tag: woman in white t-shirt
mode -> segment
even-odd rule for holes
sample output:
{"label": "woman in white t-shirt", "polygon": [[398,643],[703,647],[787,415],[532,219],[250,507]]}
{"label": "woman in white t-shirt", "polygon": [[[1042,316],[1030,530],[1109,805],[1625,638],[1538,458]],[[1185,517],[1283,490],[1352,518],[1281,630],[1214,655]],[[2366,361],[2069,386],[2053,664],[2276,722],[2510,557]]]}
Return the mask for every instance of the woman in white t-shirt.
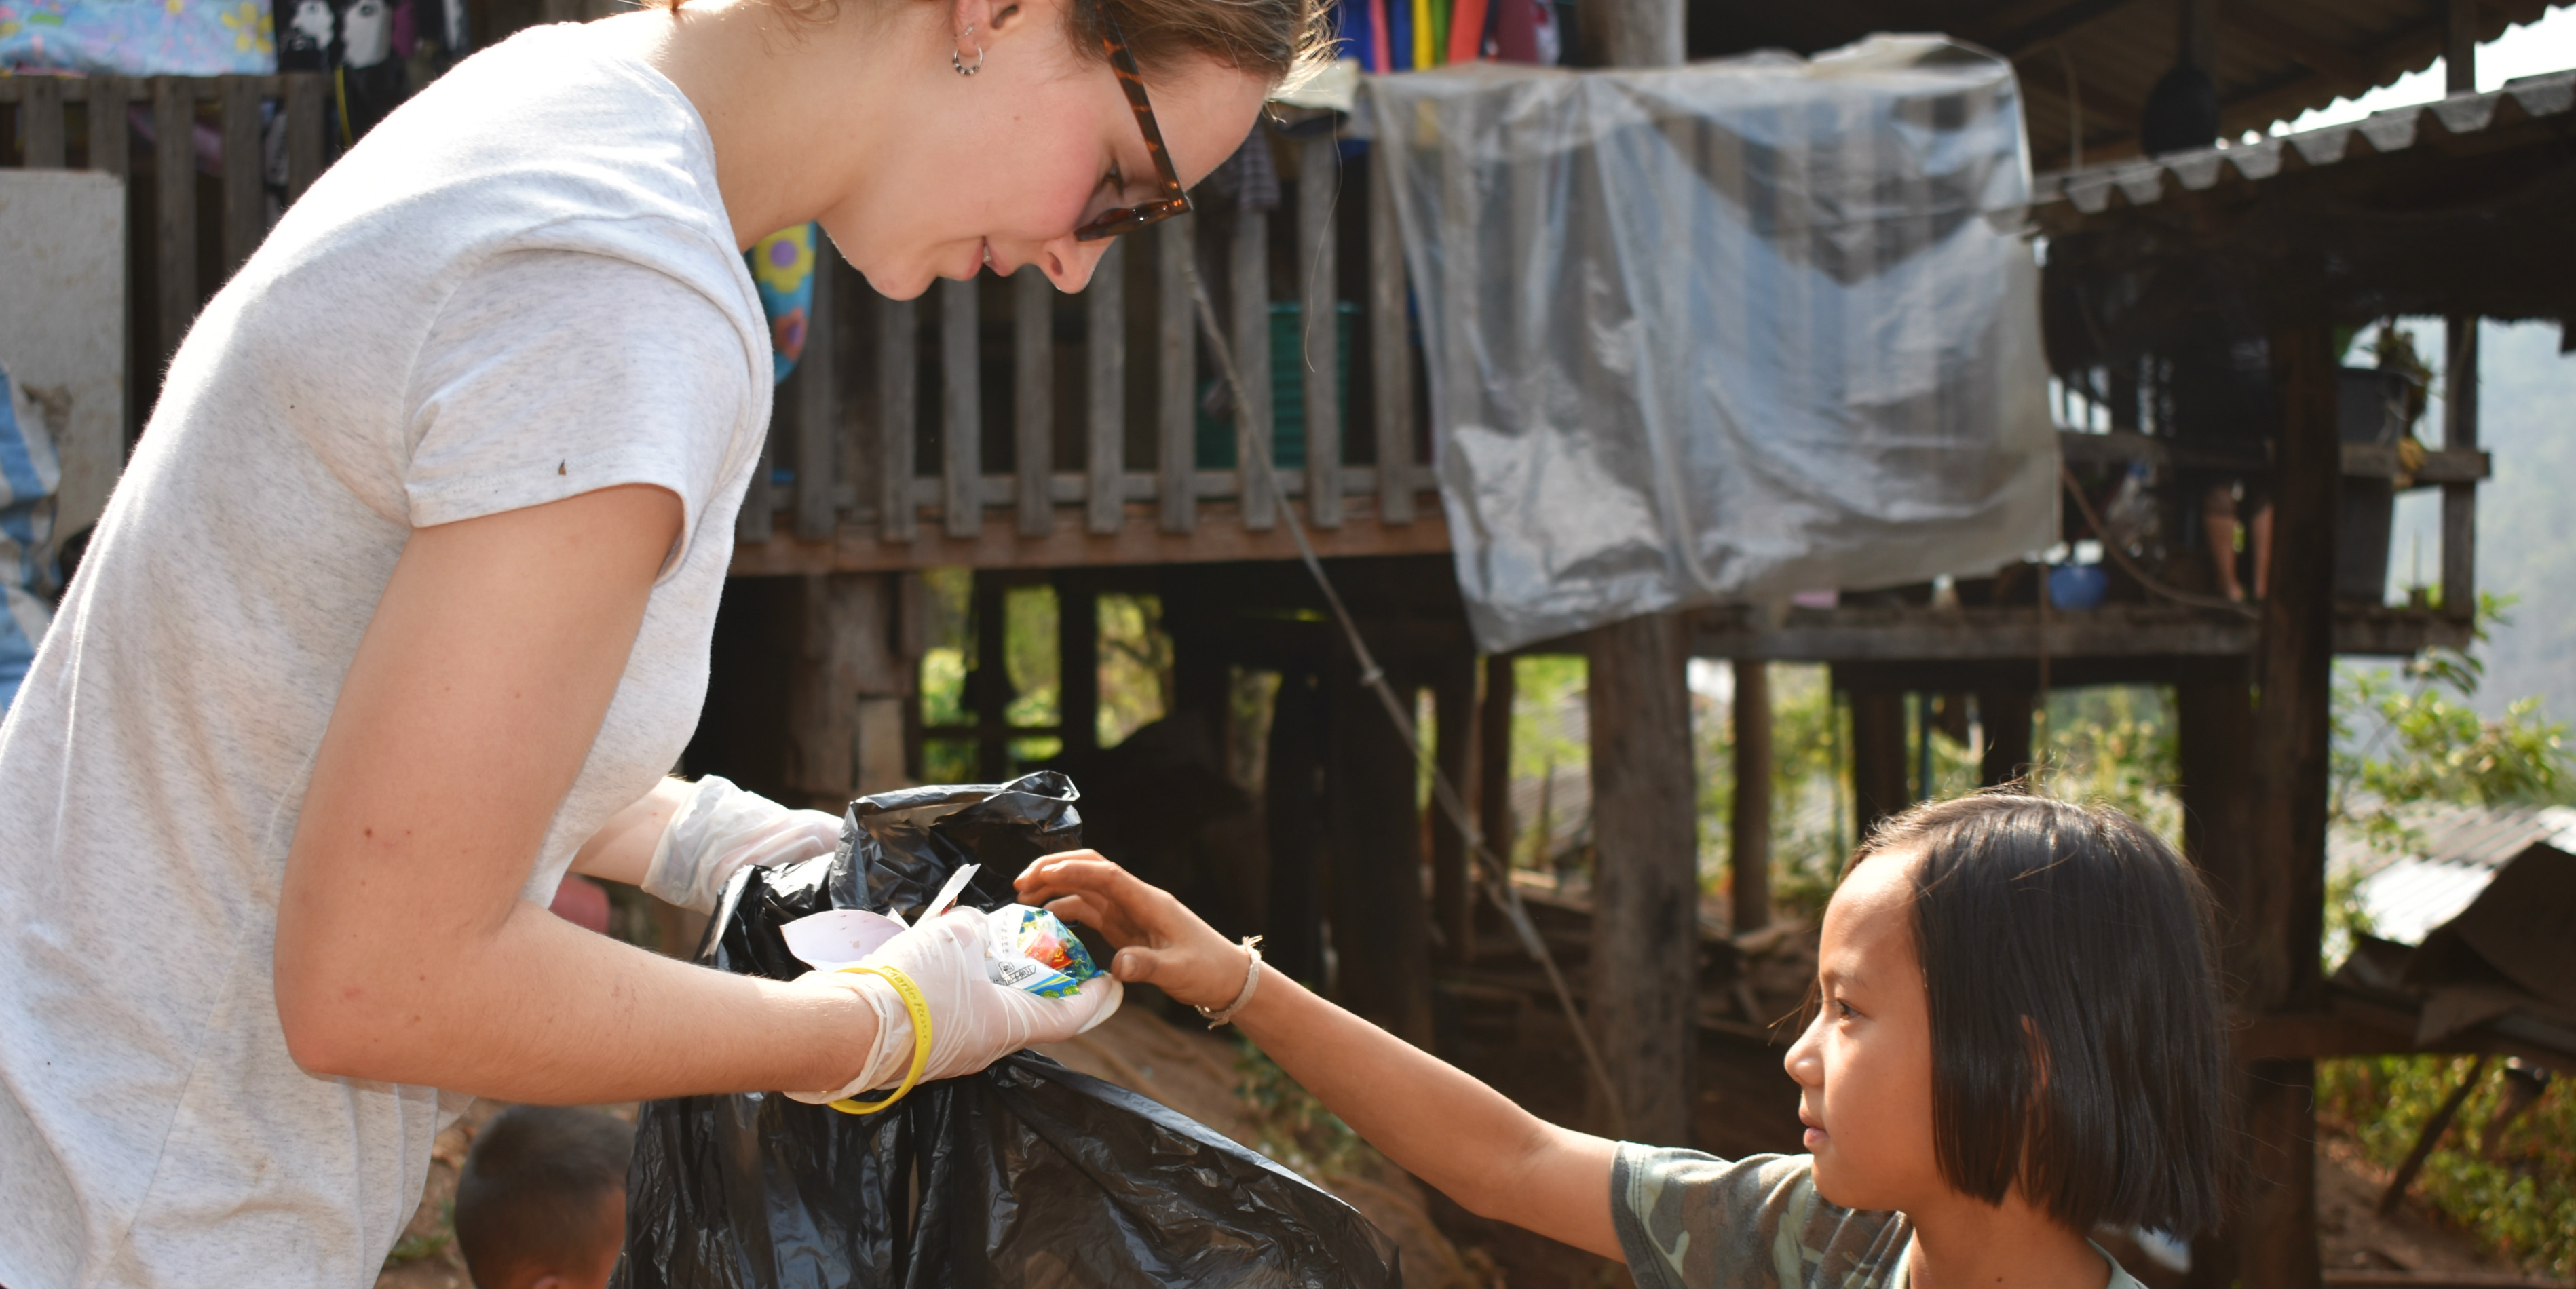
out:
{"label": "woman in white t-shirt", "polygon": [[[688,5],[526,33],[462,64],[379,125],[302,198],[196,322],[0,741],[0,1285],[367,1285],[415,1204],[444,1101],[600,1102],[728,1090],[789,1089],[808,1099],[894,1085],[916,1068],[905,1000],[876,975],[777,983],[704,971],[576,930],[544,910],[567,867],[705,908],[733,868],[828,850],[837,824],[731,788],[662,780],[696,721],[733,524],[770,410],[769,345],[741,248],[812,219],[884,294],[1035,264],[1066,292],[1082,288],[1108,238],[1187,208],[1182,193],[1244,138],[1263,99],[1319,51],[1315,0],[822,0],[689,0]],[[1034,1000],[984,983],[971,912],[937,922],[898,957],[935,1021],[924,1077],[963,1072],[1101,1017],[1110,999]]]}

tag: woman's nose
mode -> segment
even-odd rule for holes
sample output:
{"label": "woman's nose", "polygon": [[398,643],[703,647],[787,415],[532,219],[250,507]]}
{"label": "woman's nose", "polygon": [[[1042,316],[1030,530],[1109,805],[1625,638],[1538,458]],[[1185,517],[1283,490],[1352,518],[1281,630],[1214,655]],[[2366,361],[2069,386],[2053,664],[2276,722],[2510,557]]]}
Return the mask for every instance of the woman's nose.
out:
{"label": "woman's nose", "polygon": [[1085,242],[1069,235],[1049,241],[1040,247],[1035,261],[1059,291],[1069,294],[1080,292],[1086,287],[1099,261],[1113,243],[1107,239]]}

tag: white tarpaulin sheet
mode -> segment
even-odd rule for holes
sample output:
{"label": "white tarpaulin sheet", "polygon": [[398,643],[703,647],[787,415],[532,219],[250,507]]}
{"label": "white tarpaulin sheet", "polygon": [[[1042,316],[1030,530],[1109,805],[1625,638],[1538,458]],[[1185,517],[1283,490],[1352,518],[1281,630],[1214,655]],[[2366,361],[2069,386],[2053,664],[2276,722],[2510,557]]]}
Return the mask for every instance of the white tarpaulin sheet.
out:
{"label": "white tarpaulin sheet", "polygon": [[1780,599],[1805,589],[1882,587],[1986,569],[2056,541],[2056,443],[2046,401],[2032,248],[2020,234],[2030,183],[2016,82],[2002,59],[1935,37],[1878,37],[1811,61],[1773,54],[1667,69],[1582,72],[1485,64],[1369,80],[1360,110],[1387,159],[1426,348],[1441,481],[1460,581],[1480,645],[1499,651],[1655,610]]}

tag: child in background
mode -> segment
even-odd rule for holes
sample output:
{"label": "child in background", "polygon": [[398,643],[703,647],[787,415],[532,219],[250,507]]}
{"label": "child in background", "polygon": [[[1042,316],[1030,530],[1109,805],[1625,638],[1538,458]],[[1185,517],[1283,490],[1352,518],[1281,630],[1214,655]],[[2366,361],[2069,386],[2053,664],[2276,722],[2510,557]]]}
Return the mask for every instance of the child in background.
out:
{"label": "child in background", "polygon": [[604,1289],[623,1245],[625,1185],[635,1129],[611,1115],[589,1109],[520,1105],[501,1111],[477,1134],[459,1178],[454,1216],[457,1240],[476,1289]]}
{"label": "child in background", "polygon": [[1239,1024],[1264,1052],[1392,1160],[1471,1210],[1627,1263],[1642,1289],[1910,1286],[1914,1289],[2137,1289],[2137,1283],[2086,1237],[2098,1225],[2149,1227],[2187,1240],[2218,1222],[2230,1095],[2205,891],[2195,874],[2162,840],[2119,811],[1997,791],[1919,807],[1882,825],[1855,856],[1824,914],[1813,1019],[1787,1055],[1810,1154],[1724,1161],[1697,1152],[1609,1141],[1542,1122],[1483,1084],[1270,972],[1167,895],[1089,852],[1040,858],[1018,881],[1021,898],[1100,929],[1118,947],[1111,971]]}

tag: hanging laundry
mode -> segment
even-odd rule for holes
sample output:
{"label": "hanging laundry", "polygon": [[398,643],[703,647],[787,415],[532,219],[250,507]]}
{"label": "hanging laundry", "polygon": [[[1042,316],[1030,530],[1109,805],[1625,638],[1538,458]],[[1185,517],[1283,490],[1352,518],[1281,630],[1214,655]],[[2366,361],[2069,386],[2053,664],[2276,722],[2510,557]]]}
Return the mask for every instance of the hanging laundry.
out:
{"label": "hanging laundry", "polygon": [[764,237],[745,254],[771,331],[774,381],[783,382],[796,365],[807,337],[817,258],[817,224],[806,223]]}

